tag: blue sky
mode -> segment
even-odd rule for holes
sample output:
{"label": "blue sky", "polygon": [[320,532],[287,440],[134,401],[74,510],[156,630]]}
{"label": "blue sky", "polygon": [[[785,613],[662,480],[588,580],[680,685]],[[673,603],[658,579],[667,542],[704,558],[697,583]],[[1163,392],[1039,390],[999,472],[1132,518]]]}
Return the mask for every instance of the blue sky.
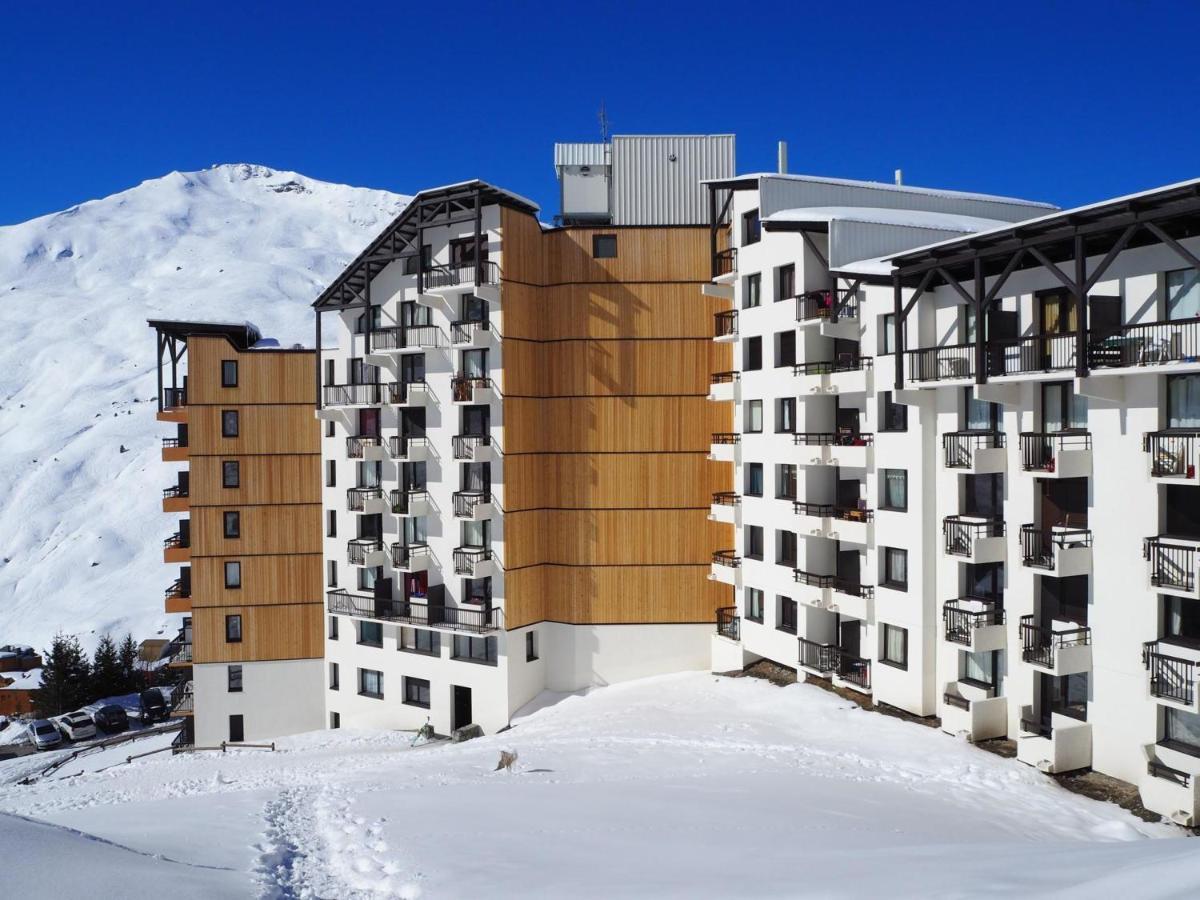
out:
{"label": "blue sky", "polygon": [[553,141],[597,139],[596,110],[604,101],[615,133],[736,133],[739,171],[772,169],[777,139],[789,141],[791,171],[887,181],[901,167],[907,183],[1010,194],[1072,205],[1200,175],[1200,119],[1191,114],[1200,68],[1179,38],[1200,27],[1200,3],[996,3],[585,3],[497,4],[453,3],[85,2],[10,4],[0,31],[0,224],[9,224],[123,189],[149,177],[226,162],[255,162],[331,181],[402,191],[474,177],[489,179],[538,200],[548,217],[558,210],[551,158]]}

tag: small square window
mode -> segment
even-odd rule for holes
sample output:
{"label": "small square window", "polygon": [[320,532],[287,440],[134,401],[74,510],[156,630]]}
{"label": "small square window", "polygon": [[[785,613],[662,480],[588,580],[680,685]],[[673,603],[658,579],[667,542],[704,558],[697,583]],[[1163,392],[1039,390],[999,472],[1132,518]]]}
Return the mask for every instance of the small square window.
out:
{"label": "small square window", "polygon": [[227,643],[240,643],[242,640],[242,618],[240,614],[225,616],[225,634]]}
{"label": "small square window", "polygon": [[240,561],[226,561],[224,564],[224,575],[225,587],[228,589],[240,589],[242,585],[241,582],[241,568]]}
{"label": "small square window", "polygon": [[383,683],[384,679],[383,673],[376,670],[358,669],[359,681],[359,695],[376,699],[383,699],[384,695]]}
{"label": "small square window", "polygon": [[227,671],[227,686],[228,692],[232,693],[236,692],[240,693],[243,689],[243,670],[241,665],[229,665]]}
{"label": "small square window", "polygon": [[617,236],[614,234],[598,234],[593,236],[593,256],[598,259],[617,258]]}
{"label": "small square window", "polygon": [[222,461],[222,483],[224,488],[238,488],[240,485],[240,463],[237,461]]}
{"label": "small square window", "polygon": [[225,511],[223,515],[224,537],[227,539],[233,539],[240,538],[240,511]]}
{"label": "small square window", "polygon": [[221,417],[222,436],[226,438],[236,438],[239,434],[239,415],[237,410],[222,410]]}
{"label": "small square window", "polygon": [[525,636],[526,658],[527,663],[538,660],[536,631],[530,629]]}
{"label": "small square window", "polygon": [[378,622],[372,622],[362,621],[358,623],[358,644],[373,647],[381,647],[383,638],[382,623]]}
{"label": "small square window", "polygon": [[238,362],[235,360],[223,360],[221,372],[222,387],[227,388],[238,387]]}

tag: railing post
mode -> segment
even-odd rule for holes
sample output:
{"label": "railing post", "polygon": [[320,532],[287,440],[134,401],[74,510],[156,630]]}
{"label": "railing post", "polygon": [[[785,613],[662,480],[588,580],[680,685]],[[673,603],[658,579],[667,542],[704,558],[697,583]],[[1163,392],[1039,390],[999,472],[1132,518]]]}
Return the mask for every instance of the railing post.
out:
{"label": "railing post", "polygon": [[1074,274],[1074,291],[1077,301],[1076,350],[1076,376],[1082,378],[1087,376],[1089,372],[1087,354],[1088,308],[1086,288],[1087,279],[1085,254],[1083,236],[1075,235],[1074,242],[1075,269]]}
{"label": "railing post", "polygon": [[904,346],[903,336],[904,330],[902,320],[903,316],[902,293],[901,281],[898,273],[893,273],[894,315],[894,337],[893,341],[895,353],[895,390],[901,390],[904,386],[903,366]]}
{"label": "railing post", "polygon": [[974,286],[973,290],[975,313],[975,328],[976,384],[985,384],[987,380],[985,333],[986,327],[983,301],[985,296],[983,268],[981,259],[977,256],[974,261]]}

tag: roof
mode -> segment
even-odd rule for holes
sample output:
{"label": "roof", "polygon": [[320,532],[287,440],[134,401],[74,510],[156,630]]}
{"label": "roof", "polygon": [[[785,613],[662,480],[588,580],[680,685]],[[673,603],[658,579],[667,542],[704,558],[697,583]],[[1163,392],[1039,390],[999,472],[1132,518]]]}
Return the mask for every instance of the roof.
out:
{"label": "roof", "polygon": [[20,672],[9,672],[0,677],[0,682],[8,682],[0,685],[0,691],[26,691],[35,690],[41,687],[43,669],[39,667]]}
{"label": "roof", "polygon": [[951,232],[958,234],[979,232],[1011,224],[1005,221],[966,215],[933,211],[866,207],[812,207],[781,210],[763,219],[763,225],[769,229],[769,224],[825,224],[837,220],[871,224],[901,226]]}
{"label": "roof", "polygon": [[246,321],[239,323],[166,320],[147,320],[149,326],[162,334],[184,340],[193,336],[217,336],[224,337],[240,350],[246,350],[261,339],[261,335],[256,326]]}

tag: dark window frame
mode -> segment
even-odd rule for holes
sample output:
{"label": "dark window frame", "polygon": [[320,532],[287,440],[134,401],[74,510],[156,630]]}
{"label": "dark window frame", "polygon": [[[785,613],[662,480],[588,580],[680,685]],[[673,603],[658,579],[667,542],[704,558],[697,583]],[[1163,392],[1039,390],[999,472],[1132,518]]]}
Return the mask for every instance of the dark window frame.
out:
{"label": "dark window frame", "polygon": [[238,387],[238,360],[221,360],[221,384],[222,388],[234,388]]}
{"label": "dark window frame", "polygon": [[223,512],[223,534],[225,539],[240,539],[241,535],[240,528],[240,511],[234,510],[228,510]]}
{"label": "dark window frame", "polygon": [[243,639],[242,614],[227,614],[225,617],[225,643],[241,643]]}
{"label": "dark window frame", "polygon": [[762,335],[755,335],[743,338],[742,353],[742,371],[761,371],[763,366],[762,361]]}
{"label": "dark window frame", "polygon": [[[908,431],[908,405],[894,402],[894,391],[881,391],[880,395],[879,430],[884,433],[902,433]],[[893,426],[892,421],[893,417],[898,420],[898,425]]]}
{"label": "dark window frame", "polygon": [[[242,569],[240,560],[226,560],[223,564],[223,574],[224,586],[226,590],[240,590],[242,587]],[[235,573],[236,577],[231,581],[231,572]]]}
{"label": "dark window frame", "polygon": [[[618,242],[616,233],[604,233],[600,234],[593,234],[592,239],[592,254],[594,259],[613,259],[617,258],[618,252]],[[612,252],[605,252],[610,248]]]}
{"label": "dark window frame", "polygon": [[[798,605],[795,599],[778,594],[776,599],[777,611],[777,621],[776,630],[791,634],[797,634],[798,628]],[[790,625],[788,621],[788,615],[785,615],[785,611],[790,611]]]}
{"label": "dark window frame", "polygon": [[[907,548],[883,547],[881,557],[880,586],[893,590],[908,592],[908,553]],[[902,554],[904,561],[904,570],[905,576],[902,580],[894,577],[892,569],[892,554]]]}
{"label": "dark window frame", "polygon": [[[907,671],[909,664],[909,629],[887,623],[881,623],[879,660],[882,664],[902,670]],[[896,630],[902,633],[902,660],[895,660],[887,657],[889,631]]]}
{"label": "dark window frame", "polygon": [[[358,696],[367,697],[373,699],[384,699],[384,672],[377,670],[358,668],[357,672],[358,676]],[[365,685],[367,675],[375,676],[377,691],[368,691]]]}
{"label": "dark window frame", "polygon": [[741,245],[746,246],[758,243],[761,239],[761,222],[759,209],[756,208],[741,215],[742,233],[741,235],[742,239]]}
{"label": "dark window frame", "polygon": [[[748,586],[744,588],[743,598],[744,614],[746,619],[755,623],[762,624],[764,620],[765,600],[765,592],[757,588]],[[757,598],[757,613],[752,609],[752,597]]]}
{"label": "dark window frame", "polygon": [[539,660],[537,649],[537,643],[536,630],[531,629],[525,634],[526,656],[526,662],[531,662]]}
{"label": "dark window frame", "polygon": [[[397,651],[432,657],[439,657],[441,649],[440,633],[432,630],[413,627],[402,627],[399,633],[397,643]],[[419,646],[422,640],[428,644],[427,648]],[[411,636],[411,643],[407,640]]]}
{"label": "dark window frame", "polygon": [[[383,627],[381,622],[375,622],[359,621],[355,630],[356,645],[377,648],[383,647]],[[378,628],[378,639],[364,639],[364,631],[367,628]]]}
{"label": "dark window frame", "polygon": [[329,675],[328,690],[340,690],[340,665],[336,662],[330,660],[328,675]]}
{"label": "dark window frame", "polygon": [[[236,489],[240,488],[240,461],[236,460],[222,460],[222,487],[225,489]],[[232,473],[232,479],[229,477]]]}
{"label": "dark window frame", "polygon": [[[240,434],[240,419],[239,410],[221,409],[221,432],[223,438],[237,438]],[[228,427],[231,422],[232,428]]]}
{"label": "dark window frame", "polygon": [[[765,538],[763,525],[746,524],[745,528],[744,537],[744,543],[745,547],[744,554],[747,559],[758,561],[762,561],[764,557]],[[751,538],[756,535],[758,540],[756,541]],[[757,543],[757,549],[753,546]]]}
{"label": "dark window frame", "polygon": [[[410,676],[403,676],[403,691],[402,704],[427,709],[431,708],[431,684],[429,680]],[[424,700],[420,699],[423,692]]]}
{"label": "dark window frame", "polygon": [[232,664],[227,666],[227,693],[243,693],[243,668],[241,664]]}
{"label": "dark window frame", "polygon": [[[747,497],[763,497],[765,480],[764,475],[764,465],[760,462],[749,462],[744,465],[744,476],[743,495]],[[757,473],[758,477],[758,484],[757,489],[751,489],[751,473]]]}
{"label": "dark window frame", "polygon": [[[909,508],[908,473],[907,469],[899,469],[885,468],[879,470],[880,487],[877,492],[879,497],[879,510],[886,511],[907,512]],[[898,472],[903,474],[903,488],[904,494],[903,505],[897,506],[889,505],[886,485],[888,472]]]}

